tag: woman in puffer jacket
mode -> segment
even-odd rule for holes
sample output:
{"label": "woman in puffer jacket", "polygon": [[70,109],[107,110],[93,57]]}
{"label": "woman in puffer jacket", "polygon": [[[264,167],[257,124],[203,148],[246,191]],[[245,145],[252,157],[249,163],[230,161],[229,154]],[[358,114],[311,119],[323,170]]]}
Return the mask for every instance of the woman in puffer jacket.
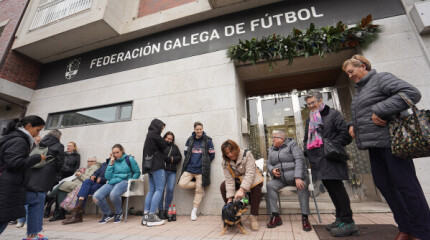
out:
{"label": "woman in puffer jacket", "polygon": [[404,159],[392,154],[389,127],[389,121],[393,119],[396,114],[402,114],[409,107],[398,93],[403,93],[416,103],[420,100],[421,95],[417,88],[389,73],[383,72],[378,74],[371,66],[370,62],[363,55],[355,55],[350,59],[346,60],[343,64],[342,68],[348,76],[355,84],[356,92],[351,103],[352,123],[349,129],[349,133],[356,141],[357,147],[362,150],[368,150],[369,154],[373,179],[376,185],[384,197],[393,212],[394,218],[398,225],[399,233],[396,239],[430,239],[430,210],[415,171],[415,167],[412,158]]}
{"label": "woman in puffer jacket", "polygon": [[15,119],[11,121],[3,131],[0,140],[0,235],[4,230],[9,222],[25,216],[26,212],[24,207],[26,198],[26,188],[28,179],[29,169],[34,165],[46,159],[46,156],[40,155],[29,156],[32,147],[34,143],[33,137],[37,136],[45,125],[44,120],[37,116],[28,116],[22,119]]}

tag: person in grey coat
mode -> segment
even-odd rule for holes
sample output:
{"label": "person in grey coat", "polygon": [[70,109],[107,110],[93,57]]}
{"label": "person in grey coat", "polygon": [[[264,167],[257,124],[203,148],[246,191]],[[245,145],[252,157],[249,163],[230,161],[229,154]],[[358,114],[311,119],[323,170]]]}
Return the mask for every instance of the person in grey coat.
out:
{"label": "person in grey coat", "polygon": [[312,180],[321,180],[328,192],[336,210],[336,221],[326,226],[327,231],[330,231],[332,236],[339,237],[344,237],[357,234],[358,230],[352,217],[353,215],[351,208],[350,201],[342,180],[349,180],[347,162],[337,162],[327,159],[324,155],[323,139],[328,139],[334,144],[345,146],[351,143],[352,138],[348,133],[347,125],[341,113],[335,109],[331,108],[323,103],[323,98],[321,93],[316,91],[311,91],[305,96],[305,100],[310,111],[310,117],[306,122],[304,141],[305,154],[309,159],[314,179]]}
{"label": "person in grey coat", "polygon": [[282,220],[279,215],[277,201],[278,203],[278,191],[282,188],[288,186],[296,186],[298,190],[298,195],[302,216],[302,222],[303,230],[308,231],[312,229],[307,216],[310,214],[309,205],[309,192],[307,186],[307,170],[304,163],[304,156],[302,150],[292,138],[287,138],[285,133],[275,129],[272,134],[273,144],[270,148],[267,163],[267,170],[273,177],[273,179],[266,183],[267,193],[266,203],[272,215],[267,225],[268,228],[273,228],[282,224]]}
{"label": "person in grey coat", "polygon": [[403,92],[416,104],[420,99],[421,95],[417,88],[389,73],[384,72],[378,73],[372,68],[370,63],[364,56],[355,55],[350,59],[346,60],[343,64],[342,68],[349,77],[355,84],[356,92],[351,103],[352,123],[349,128],[350,135],[356,140],[357,147],[362,150],[368,149],[370,159],[372,175],[375,183],[389,205],[399,229],[397,239],[430,239],[430,210],[415,171],[415,167],[412,159],[403,159],[392,154],[389,127],[389,121],[393,119],[396,114],[406,114],[407,104],[397,93]]}

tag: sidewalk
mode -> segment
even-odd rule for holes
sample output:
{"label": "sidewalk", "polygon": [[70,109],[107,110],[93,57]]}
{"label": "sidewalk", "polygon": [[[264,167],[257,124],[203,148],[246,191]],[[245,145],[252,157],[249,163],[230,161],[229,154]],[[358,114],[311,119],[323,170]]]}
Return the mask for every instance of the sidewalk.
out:
{"label": "sidewalk", "polygon": [[[199,216],[198,221],[191,221],[189,216],[178,216],[177,222],[167,222],[165,225],[156,227],[145,227],[140,224],[141,217],[137,216],[129,216],[127,223],[114,224],[113,221],[103,225],[98,224],[100,216],[96,215],[85,216],[83,223],[68,225],[61,225],[61,221],[50,222],[45,219],[43,235],[47,236],[51,240],[57,239],[62,240],[88,239],[113,240],[142,240],[146,239],[157,240],[163,240],[178,239],[182,240],[209,239],[263,239],[272,240],[276,239],[299,240],[317,240],[318,238],[314,230],[307,232],[303,231],[301,225],[301,215],[297,214],[293,215],[282,215],[283,225],[269,230],[265,225],[268,219],[268,215],[262,215],[258,217],[260,227],[260,231],[251,231],[249,220],[247,215],[242,218],[247,235],[241,234],[239,230],[235,228],[230,228],[224,236],[220,236],[222,228],[221,216]],[[391,213],[363,213],[359,214],[355,214],[354,218],[357,224],[391,224],[396,225],[394,221]],[[25,229],[18,229],[13,225],[9,225],[0,237],[3,240],[15,240],[22,239],[25,235]],[[328,224],[335,220],[333,214],[321,214],[323,224]],[[314,213],[310,218],[311,224],[317,224],[319,218]]]}

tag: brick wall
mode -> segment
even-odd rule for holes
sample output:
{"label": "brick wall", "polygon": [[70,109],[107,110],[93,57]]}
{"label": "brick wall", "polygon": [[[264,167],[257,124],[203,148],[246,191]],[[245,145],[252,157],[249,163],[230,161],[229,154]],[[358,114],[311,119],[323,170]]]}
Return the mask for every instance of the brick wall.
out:
{"label": "brick wall", "polygon": [[195,0],[141,0],[139,6],[138,17],[141,17],[164,10],[179,6],[190,2],[197,1]]}
{"label": "brick wall", "polygon": [[21,85],[34,89],[41,69],[43,65],[36,61],[27,57],[24,55],[14,51],[11,51],[11,43],[14,39],[14,34],[19,25],[19,22],[28,1],[26,0],[8,0],[4,1],[0,1],[0,22],[7,20],[9,20],[0,37],[0,78],[2,78]]}

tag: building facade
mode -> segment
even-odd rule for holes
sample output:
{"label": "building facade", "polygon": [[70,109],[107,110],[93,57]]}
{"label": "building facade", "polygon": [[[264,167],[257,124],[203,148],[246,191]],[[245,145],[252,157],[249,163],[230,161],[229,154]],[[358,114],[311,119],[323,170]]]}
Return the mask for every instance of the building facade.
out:
{"label": "building facade", "polygon": [[[177,146],[183,150],[187,138],[192,134],[194,121],[201,121],[207,134],[212,137],[216,150],[216,157],[212,164],[211,176],[212,182],[206,189],[206,195],[199,211],[205,214],[219,214],[223,203],[218,188],[224,178],[221,168],[221,143],[227,139],[233,139],[243,147],[250,149],[256,157],[266,158],[272,130],[281,129],[302,144],[304,123],[308,115],[303,96],[310,89],[320,89],[327,104],[342,111],[346,119],[350,119],[349,108],[353,91],[352,84],[341,70],[342,62],[359,52],[369,59],[376,70],[390,72],[419,88],[423,96],[418,108],[425,108],[430,105],[430,56],[427,51],[430,44],[425,28],[416,23],[426,21],[413,13],[428,9],[428,1],[401,0],[361,1],[344,0],[306,1],[203,0],[162,1],[134,0],[123,1],[107,0],[31,0],[17,33],[12,49],[16,52],[35,60],[43,65],[26,114],[38,114],[47,120],[47,129],[60,128],[63,133],[62,142],[73,141],[77,143],[83,160],[95,154],[99,159],[109,156],[111,146],[116,143],[122,143],[127,153],[141,160],[144,139],[151,119],[158,118],[166,123],[166,129],[175,133]],[[322,58],[317,56],[296,58],[291,66],[285,61],[278,61],[271,71],[266,63],[240,64],[230,61],[225,51],[240,41],[275,34],[289,35],[293,28],[306,29],[312,23],[318,26],[335,25],[339,20],[349,25],[355,24],[371,13],[375,23],[382,26],[383,30],[378,40],[365,49],[349,48]],[[349,164],[351,178],[346,183],[352,201],[383,201],[373,184],[367,152],[358,150],[353,143],[348,147],[352,160]],[[176,188],[174,198],[179,214],[187,214],[191,210],[194,192]],[[424,164],[427,159],[416,159],[415,163],[421,183],[430,181],[429,166]],[[430,200],[430,187],[423,185],[426,196]],[[134,201],[135,208],[141,208],[141,199]],[[286,196],[286,201],[295,198]],[[327,196],[318,197],[323,201]]]}

